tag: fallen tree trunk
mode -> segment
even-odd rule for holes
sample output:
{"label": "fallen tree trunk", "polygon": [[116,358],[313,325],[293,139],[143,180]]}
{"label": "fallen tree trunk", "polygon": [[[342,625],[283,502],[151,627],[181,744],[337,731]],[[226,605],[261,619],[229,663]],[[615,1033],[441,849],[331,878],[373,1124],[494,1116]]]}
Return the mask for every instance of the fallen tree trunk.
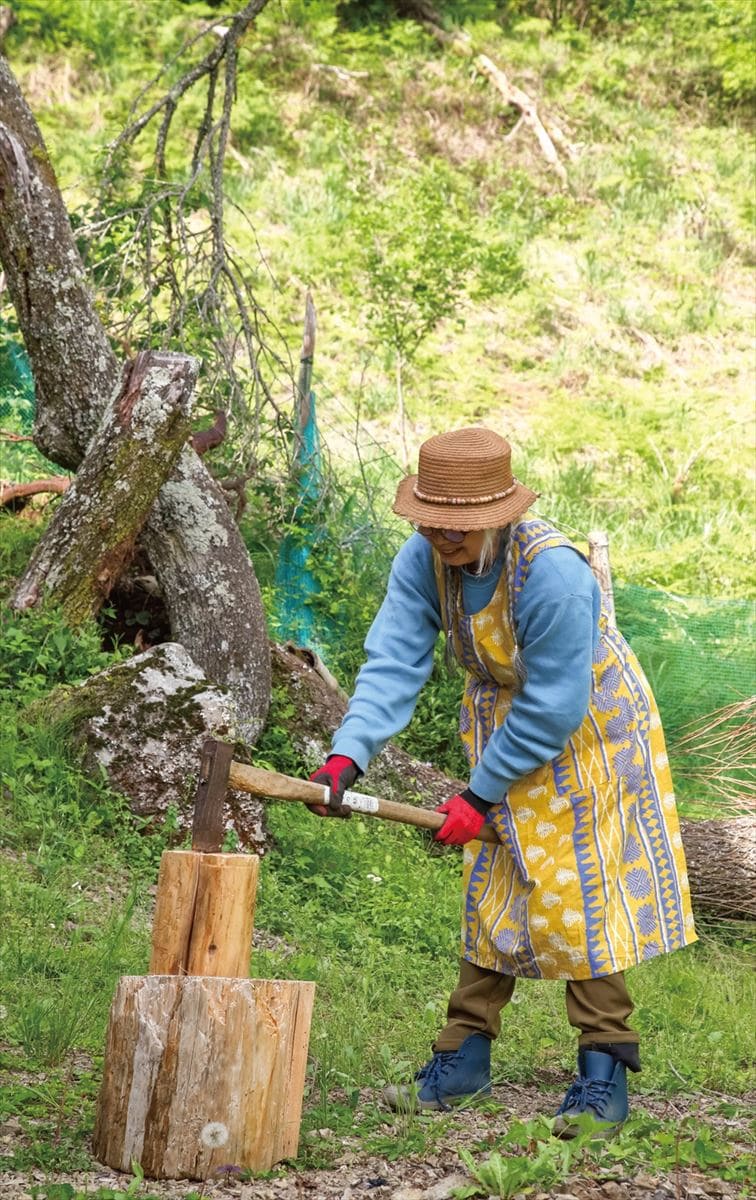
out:
{"label": "fallen tree trunk", "polygon": [[[49,459],[69,469],[77,469],[99,424],[102,412],[118,383],[121,370],[93,304],[86,276],[42,135],[6,61],[0,55],[0,257],[32,367],[36,392],[35,444]],[[265,617],[257,581],[241,536],[220,490],[193,450],[186,449],[154,508],[141,540],[161,585],[175,640],[181,641],[213,682],[229,688],[237,699],[241,720],[240,737],[253,743],[264,724],[270,697],[270,663]],[[235,44],[265,1],[250,0],[226,35]]]}
{"label": "fallen tree trunk", "polygon": [[746,815],[727,819],[710,819],[681,822],[681,832],[685,851],[694,910],[697,915],[733,919],[756,919],[756,817]]}
{"label": "fallen tree trunk", "polygon": [[140,353],[124,370],[122,383],[109,404],[80,469],[36,549],[12,597],[12,608],[27,609],[46,599],[61,606],[68,625],[76,627],[98,611],[132,555],[135,542],[160,489],[182,449],[189,433],[193,392],[198,370],[198,361],[185,355],[148,351]]}

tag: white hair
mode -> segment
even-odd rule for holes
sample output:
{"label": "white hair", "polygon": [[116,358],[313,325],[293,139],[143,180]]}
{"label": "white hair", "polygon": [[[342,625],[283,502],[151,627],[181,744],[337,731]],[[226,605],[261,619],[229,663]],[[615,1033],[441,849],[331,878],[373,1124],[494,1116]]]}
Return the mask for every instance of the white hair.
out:
{"label": "white hair", "polygon": [[479,576],[487,574],[494,565],[502,545],[502,541],[506,538],[509,526],[484,529],[483,534],[483,539],[476,569],[475,574]]}

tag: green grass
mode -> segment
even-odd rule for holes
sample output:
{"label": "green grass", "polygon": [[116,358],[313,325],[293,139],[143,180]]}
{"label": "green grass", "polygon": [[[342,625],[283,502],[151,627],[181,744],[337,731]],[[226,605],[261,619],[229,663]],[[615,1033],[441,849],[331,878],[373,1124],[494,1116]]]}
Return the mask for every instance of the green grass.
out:
{"label": "green grass", "polygon": [[[355,1151],[393,1157],[430,1153],[455,1131],[454,1117],[389,1117],[364,1091],[404,1080],[427,1057],[455,979],[460,903],[460,855],[440,849],[409,828],[354,818],[347,822],[321,821],[295,805],[269,806],[273,848],[262,862],[256,924],[267,935],[252,961],[253,976],[316,980],[317,986],[299,1167],[327,1166],[341,1152],[343,1137]],[[3,1117],[15,1117],[21,1129],[4,1166],[50,1173],[91,1168],[89,1147],[109,1003],[120,974],[145,972],[149,951],[149,894],[170,829],[147,833],[106,785],[82,777],[50,735],[9,704],[0,708],[0,971],[3,981],[0,1029]],[[688,1098],[715,1092],[736,1098],[751,1086],[753,982],[742,929],[736,941],[712,929],[696,946],[630,973],[638,1026],[643,1036],[644,1073],[633,1082],[637,1122],[613,1151],[616,1163],[671,1170],[681,1151],[669,1124],[643,1115],[644,1095]],[[521,981],[492,1056],[496,1085],[542,1082],[543,1113],[552,1112],[574,1067],[574,1036],[565,1019],[562,984]],[[721,1124],[703,1114],[690,1138],[692,1160],[705,1169],[740,1180],[742,1151],[724,1144]],[[102,664],[96,644],[84,637],[68,651],[69,679]],[[259,749],[286,767],[284,713],[276,709]],[[544,1174],[561,1169],[543,1127],[529,1134]],[[519,1151],[497,1137],[495,1147],[507,1165],[489,1168],[515,1178]],[[507,1121],[495,1105],[496,1129],[506,1129]],[[44,665],[56,679],[60,668],[54,660]]]}
{"label": "green grass", "polygon": [[[282,948],[256,952],[251,965],[256,976],[317,980],[301,1164],[329,1162],[335,1147],[306,1135],[310,1129],[349,1133],[366,1152],[392,1141],[395,1154],[430,1151],[444,1126],[410,1119],[403,1131],[385,1133],[386,1114],[361,1101],[359,1090],[405,1079],[428,1054],[454,980],[459,909],[459,855],[435,850],[406,828],[361,821],[321,822],[301,809],[280,805],[269,810],[275,847],[263,862],[256,924]],[[118,975],[146,970],[149,936],[144,900],[164,838],[135,835],[121,804],[107,793],[96,793],[59,759],[32,783],[6,750],[4,790],[14,796],[14,809],[4,814],[4,827],[21,829],[0,860],[2,885],[3,1059],[7,1112],[19,1116],[25,1136],[12,1161],[17,1169],[85,1169],[107,1010]],[[630,973],[637,1023],[643,1034],[644,1072],[632,1085],[641,1111],[644,1092],[673,1096],[714,1090],[734,1097],[748,1089],[754,983],[744,950],[709,935],[695,947]],[[564,1016],[562,984],[520,981],[494,1053],[494,1080],[506,1090],[506,1083],[568,1077],[574,1066],[574,1036]],[[546,1091],[544,1111],[556,1106],[558,1094]]]}
{"label": "green grass", "polygon": [[[405,241],[425,260],[423,204],[411,196],[426,178],[444,193],[476,252],[464,269],[463,293],[452,316],[439,319],[406,371],[409,456],[425,435],[443,425],[483,420],[513,437],[518,472],[542,492],[541,509],[585,534],[595,521],[608,527],[616,576],[623,581],[712,596],[749,594],[754,507],[749,477],[753,431],[751,326],[753,214],[749,201],[754,149],[738,108],[720,109],[714,73],[703,70],[722,32],[703,37],[696,21],[640,10],[639,23],[599,36],[534,20],[502,25],[468,14],[478,42],[530,91],[578,148],[562,190],[526,132],[502,143],[510,118],[487,83],[410,22],[391,22],[380,32],[339,25],[333,5],[319,3],[261,15],[262,52],[244,57],[234,144],[240,156],[228,163],[229,233],[249,265],[261,303],[291,347],[298,343],[305,284],[313,288],[320,321],[315,370],[323,437],[338,473],[354,476],[356,441],[370,458],[373,439],[401,459],[393,360],[377,307],[370,304],[370,227],[402,228]],[[89,203],[94,186],[90,165],[119,126],[136,77],[111,58],[83,9],[79,22],[54,9],[42,37],[67,36],[72,70],[65,87],[34,90],[32,100],[72,204]],[[673,45],[685,46],[691,78],[708,80],[710,95],[695,88],[680,105],[680,62]],[[7,477],[47,472],[5,443]],[[136,23],[137,76],[150,73],[142,15]],[[238,415],[227,450],[243,456],[250,432]],[[156,50],[167,52],[180,27],[165,16]],[[100,64],[101,78],[80,68],[81,46]],[[20,74],[27,72],[23,18],[17,36]],[[394,470],[375,499],[389,511]],[[653,23],[657,59],[650,55],[645,22]],[[54,80],[62,62],[52,57],[45,67]],[[319,69],[324,63],[353,73],[344,77]],[[29,30],[42,18],[30,3]]]}

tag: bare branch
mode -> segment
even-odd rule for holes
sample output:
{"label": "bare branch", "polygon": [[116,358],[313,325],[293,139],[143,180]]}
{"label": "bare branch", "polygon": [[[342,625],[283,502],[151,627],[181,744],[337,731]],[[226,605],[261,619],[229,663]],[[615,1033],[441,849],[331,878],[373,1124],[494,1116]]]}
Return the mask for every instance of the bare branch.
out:
{"label": "bare branch", "polygon": [[6,506],[20,499],[26,499],[38,494],[62,494],[70,487],[71,479],[67,476],[57,476],[23,483],[4,483],[0,480],[0,506]]}
{"label": "bare branch", "polygon": [[0,430],[0,439],[1,439],[13,442],[33,442],[34,440],[33,435],[22,435],[12,432],[4,430]]}
{"label": "bare branch", "polygon": [[[106,174],[115,156],[122,147],[131,145],[157,114],[166,108],[175,109],[179,101],[200,79],[216,70],[218,65],[231,47],[235,48],[239,40],[254,19],[266,5],[267,0],[248,0],[247,4],[233,19],[229,28],[205,58],[182,76],[171,89],[138,118],[124,129],[111,146],[105,164]],[[173,62],[180,60],[188,49],[203,37],[217,29],[217,23],[213,22],[183,45]],[[162,79],[167,68],[163,68],[140,95],[139,99]]]}
{"label": "bare branch", "polygon": [[[226,157],[231,150],[232,114],[236,93],[241,38],[254,18],[265,6],[265,0],[252,0],[223,26],[207,26],[184,45],[186,51],[210,33],[218,39],[210,51],[140,112],[135,104],[129,124],[109,148],[99,212],[84,234],[92,241],[107,234],[119,243],[118,253],[98,264],[105,289],[118,309],[118,335],[128,344],[141,344],[156,339],[183,352],[196,352],[196,329],[200,327],[207,370],[202,379],[202,405],[229,411],[227,454],[238,474],[250,469],[267,418],[284,453],[288,453],[284,434],[290,430],[292,418],[273,397],[273,388],[283,378],[288,395],[295,392],[294,369],[284,338],[258,304],[248,281],[254,271],[226,241],[224,178]],[[111,218],[106,210],[117,202],[115,163],[127,165],[133,143],[154,130],[152,177],[140,180],[142,199]],[[184,177],[172,175],[170,147],[180,122],[182,101],[196,87],[205,88],[200,119],[194,128]],[[140,95],[140,104],[166,79],[166,67]],[[246,214],[242,214],[262,260],[254,229]],[[244,438],[234,435],[243,426]]]}

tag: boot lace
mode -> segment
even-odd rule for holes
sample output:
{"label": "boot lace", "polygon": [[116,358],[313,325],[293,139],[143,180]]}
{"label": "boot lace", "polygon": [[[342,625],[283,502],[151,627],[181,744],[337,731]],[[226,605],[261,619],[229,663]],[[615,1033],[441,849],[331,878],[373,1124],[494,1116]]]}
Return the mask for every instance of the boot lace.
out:
{"label": "boot lace", "polygon": [[573,1082],[566,1095],[561,1110],[562,1112],[575,1108],[580,1112],[585,1112],[589,1109],[593,1109],[599,1116],[603,1117],[607,1106],[610,1100],[614,1081],[591,1078],[582,1078]]}
{"label": "boot lace", "polygon": [[443,1077],[453,1069],[454,1061],[457,1057],[457,1051],[437,1052],[428,1064],[419,1071],[416,1077],[418,1082],[422,1082],[424,1090],[428,1086],[433,1097],[439,1104],[442,1110],[449,1111],[451,1107],[443,1101],[440,1093]]}

